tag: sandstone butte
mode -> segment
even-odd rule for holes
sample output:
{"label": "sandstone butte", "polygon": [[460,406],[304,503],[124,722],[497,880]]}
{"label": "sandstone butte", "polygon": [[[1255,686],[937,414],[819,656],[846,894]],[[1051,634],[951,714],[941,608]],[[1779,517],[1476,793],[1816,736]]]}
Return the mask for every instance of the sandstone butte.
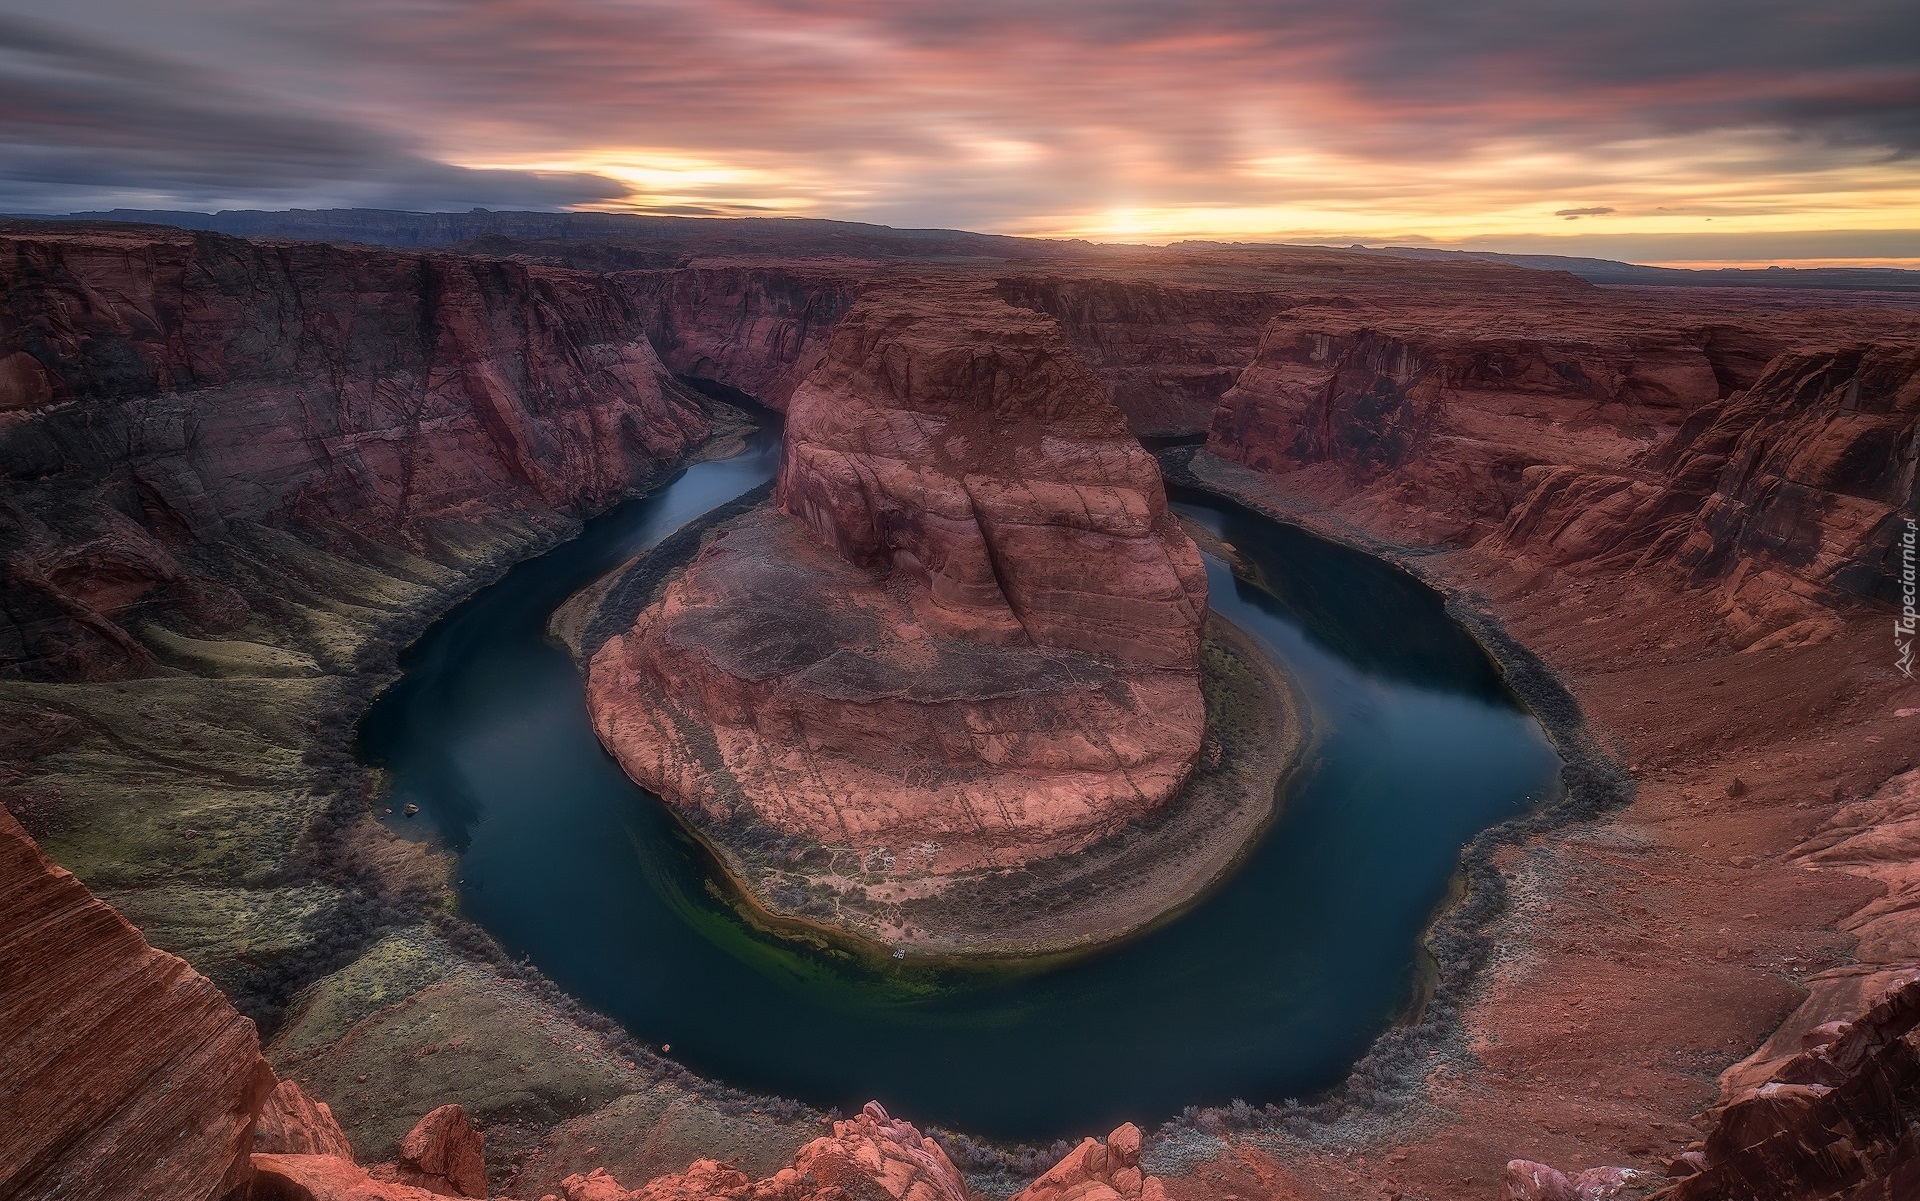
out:
{"label": "sandstone butte", "polygon": [[[1279,1125],[1246,1139],[1177,1127],[1161,1185],[1172,1201],[1661,1197],[1676,1201],[1894,1201],[1916,1195],[1915,1050],[1920,1023],[1920,800],[1911,756],[1920,698],[1890,664],[1896,523],[1914,515],[1920,313],[1893,293],[1593,287],[1560,273],[1290,248],[1052,249],[965,264],[795,249],[644,258],[646,269],[568,269],[574,251],[503,240],[471,255],[273,243],[150,228],[12,223],[0,235],[0,460],[4,461],[5,804],[82,875],[156,914],[270,896],[281,881],[334,896],[344,867],[385,881],[404,858],[366,817],[334,841],[306,800],[340,786],[294,763],[303,740],[345,737],[343,719],[287,696],[356,682],[372,630],[426,618],[496,563],[559,537],[569,521],[653,480],[709,437],[713,410],[669,378],[682,371],[788,406],[860,296],[936,277],[1051,316],[1139,431],[1207,434],[1205,453],[1169,455],[1204,486],[1406,563],[1538,656],[1637,787],[1624,808],[1499,853],[1509,906],[1488,932],[1501,950],[1414,1085],[1417,1107],[1301,1139]],[[488,1016],[465,1031],[477,1044],[581,1029],[545,1001],[477,1009],[503,987],[480,958],[460,960],[458,984],[407,982],[343,1037],[302,1011],[267,1051],[312,1094],[263,1073],[257,1039],[207,981],[144,941],[6,825],[0,956],[0,1196],[46,1197],[62,1181],[101,1180],[107,1196],[424,1197],[401,1173],[443,1174],[481,1148],[401,1151],[417,1114],[489,1102],[481,1086],[428,1072],[407,1023],[440,1010]],[[721,1159],[660,1178],[700,1155],[728,1157],[760,1145],[686,1093],[657,1119],[584,1065],[533,1146],[488,1142],[497,1180],[541,1180],[526,1201],[578,1187],[607,1163],[663,1196],[712,1196]],[[285,841],[236,842],[210,825],[224,796],[272,797]],[[250,951],[142,918],[152,942],[228,971]],[[1053,1196],[1131,1196],[1124,1153],[1055,1186]],[[365,986],[374,950],[313,985],[328,1004]],[[371,1070],[411,1109],[391,1120],[354,1085]],[[237,767],[209,753],[208,730],[266,748]],[[174,723],[111,700],[126,684],[173,705]],[[882,1165],[898,1158],[856,1131],[847,1158]],[[724,1181],[735,1197],[781,1175],[772,1163]],[[192,888],[168,892],[164,863],[191,864]],[[392,1170],[348,1158],[348,1129]]]}
{"label": "sandstone butte", "polygon": [[631,776],[714,829],[747,820],[802,842],[887,858],[894,871],[936,874],[1017,864],[1073,851],[1152,812],[1176,792],[1194,764],[1206,724],[1197,671],[1206,582],[1198,551],[1168,511],[1158,469],[1050,318],[988,297],[958,292],[870,295],[837,324],[823,363],[792,393],[774,506],[726,526],[627,632],[600,647],[589,667],[589,701],[600,736]]}

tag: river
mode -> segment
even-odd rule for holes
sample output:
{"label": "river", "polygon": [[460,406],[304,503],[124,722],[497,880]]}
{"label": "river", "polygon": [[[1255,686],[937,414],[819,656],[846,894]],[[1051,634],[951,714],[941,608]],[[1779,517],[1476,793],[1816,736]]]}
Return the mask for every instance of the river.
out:
{"label": "river", "polygon": [[760,935],[717,898],[710,861],[653,796],[627,780],[594,738],[573,661],[544,631],[550,613],[573,592],[702,513],[767,481],[778,465],[778,430],[765,429],[740,457],[692,466],[663,487],[589,522],[581,536],[517,567],[446,615],[402,657],[403,675],[361,723],[361,757],[391,773],[394,808],[417,803],[419,818],[391,818],[394,829],[457,849],[462,911],[563,988],[700,1073],[743,1087],[851,1110],[873,1097],[916,1122],[1031,1141],[1165,1119],[1188,1105],[1307,1097],[1338,1082],[1381,1030],[1407,1009],[1416,989],[1420,936],[1444,898],[1465,842],[1558,789],[1559,758],[1479,647],[1448,617],[1436,595],[1387,564],[1197,493],[1175,492],[1176,509],[1236,548],[1250,579],[1208,557],[1212,604],[1286,666],[1313,711],[1318,743],[1288,786],[1281,814],[1237,872],[1191,912],[1143,937],[1047,969],[977,972],[879,971]]}

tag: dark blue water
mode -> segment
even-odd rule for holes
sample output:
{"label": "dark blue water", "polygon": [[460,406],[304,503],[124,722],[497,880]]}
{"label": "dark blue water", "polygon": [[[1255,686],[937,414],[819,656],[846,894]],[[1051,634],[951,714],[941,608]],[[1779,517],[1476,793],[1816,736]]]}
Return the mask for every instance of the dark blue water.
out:
{"label": "dark blue water", "polygon": [[1293,780],[1283,813],[1241,870],[1192,912],[1143,938],[1061,966],[991,973],[877,969],[759,935],[718,900],[709,863],[653,796],[627,781],[593,737],[573,663],[543,632],[550,612],[575,590],[693,517],[764,482],[777,465],[777,434],[762,434],[743,457],[692,467],[664,489],[591,522],[582,537],[521,566],[450,613],[404,657],[404,675],[363,721],[363,756],[392,773],[395,806],[417,802],[423,816],[396,826],[458,847],[463,910],[516,955],[527,955],[556,983],[700,1072],[737,1085],[850,1108],[874,1097],[915,1121],[1032,1140],[1166,1118],[1188,1104],[1277,1101],[1333,1086],[1415,993],[1419,937],[1443,898],[1465,841],[1557,788],[1558,761],[1534,721],[1514,704],[1480,649],[1446,617],[1436,596],[1382,563],[1199,496],[1176,496],[1180,510],[1238,548],[1257,584],[1209,560],[1213,606],[1261,641],[1301,683],[1321,735],[1308,767]]}

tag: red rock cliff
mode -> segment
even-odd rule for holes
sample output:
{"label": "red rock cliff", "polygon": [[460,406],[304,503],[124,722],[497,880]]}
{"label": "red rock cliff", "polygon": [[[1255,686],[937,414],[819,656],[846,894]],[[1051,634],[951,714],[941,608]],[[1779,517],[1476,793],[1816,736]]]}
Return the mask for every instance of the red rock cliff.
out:
{"label": "red rock cliff", "polygon": [[1137,433],[1146,436],[1188,435],[1205,431],[1216,403],[1253,356],[1268,319],[1291,303],[1283,294],[1251,286],[1215,287],[1147,279],[1097,278],[1037,274],[1008,276],[998,281],[997,294],[1012,304],[1046,313],[1058,320],[1072,346],[1107,383],[1114,402]]}
{"label": "red rock cliff", "polygon": [[869,265],[828,261],[799,264],[728,262],[721,260],[665,271],[626,272],[611,277],[610,283],[629,296],[644,315],[649,336],[664,362],[677,373],[716,381],[783,411],[796,386],[819,364],[833,326],[847,310],[875,270]]}
{"label": "red rock cliff", "polygon": [[1753,305],[1653,294],[1562,295],[1538,284],[1495,291],[1484,287],[1392,303],[1381,299],[1301,306],[1272,319],[1255,356],[1215,411],[1207,447],[1216,454],[1285,478],[1288,491],[1396,542],[1478,546],[1501,559],[1565,566],[1617,561],[1679,569],[1683,585],[1719,585],[1731,635],[1743,646],[1778,635],[1793,642],[1831,630],[1834,610],[1888,596],[1899,514],[1915,508],[1915,319],[1891,309]]}
{"label": "red rock cliff", "polygon": [[1539,462],[1623,462],[1652,445],[1651,431],[1673,427],[1721,395],[1719,380],[1700,340],[1649,314],[1589,302],[1584,310],[1560,295],[1536,309],[1509,298],[1468,295],[1452,305],[1351,303],[1302,307],[1272,319],[1254,358],[1214,412],[1207,448],[1222,456],[1275,474],[1316,470],[1339,499],[1371,489],[1380,508],[1412,509],[1428,538],[1469,541],[1492,531],[1520,495],[1520,471]]}
{"label": "red rock cliff", "polygon": [[41,1198],[219,1199],[246,1178],[255,1117],[275,1084],[251,1022],[237,1014],[219,990],[176,957],[152,949],[131,925],[43,855],[10,814],[0,808],[0,1133],[0,1196],[25,1201]]}
{"label": "red rock cliff", "polygon": [[1871,600],[1895,603],[1899,547],[1906,520],[1920,510],[1916,457],[1920,452],[1920,353],[1909,345],[1855,345],[1836,351],[1783,353],[1750,388],[1705,406],[1646,457],[1641,471],[1612,473],[1568,467],[1534,467],[1522,477],[1527,491],[1494,544],[1510,553],[1556,564],[1623,558],[1643,567],[1676,566],[1690,583],[1719,585],[1721,611],[1741,645],[1784,644],[1826,635],[1838,627],[1837,613]]}
{"label": "red rock cliff", "polygon": [[5,321],[0,323],[0,454],[11,494],[0,521],[9,603],[0,627],[0,657],[16,671],[69,676],[138,667],[143,654],[127,631],[143,607],[168,606],[190,626],[215,629],[245,620],[244,601],[195,570],[194,552],[257,520],[420,543],[436,519],[582,511],[611,502],[709,433],[702,406],[670,383],[645,337],[637,308],[594,276],[515,263],[304,244],[275,245],[173,231],[35,227],[0,236]]}

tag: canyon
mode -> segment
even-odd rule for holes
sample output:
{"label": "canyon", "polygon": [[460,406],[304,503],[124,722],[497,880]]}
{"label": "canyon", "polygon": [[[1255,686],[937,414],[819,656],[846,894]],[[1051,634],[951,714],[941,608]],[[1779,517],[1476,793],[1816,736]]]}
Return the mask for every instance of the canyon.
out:
{"label": "canyon", "polygon": [[[28,964],[48,992],[7,990],[8,1053],[45,1056],[33,1087],[78,1097],[61,1072],[104,1082],[97,1112],[36,1105],[5,1182],[32,1197],[63,1171],[158,1172],[148,1195],[215,1196],[251,1185],[313,1196],[406,1196],[433,1153],[414,1128],[449,1103],[484,1131],[489,1189],[519,1196],[795,1196],[801,1162],[872,1165],[888,1197],[1031,1185],[1030,1197],[1131,1195],[1172,1197],[1567,1196],[1582,1182],[1675,1197],[1899,1197],[1913,1179],[1911,914],[1914,688],[1895,668],[1889,628],[1900,528],[1916,511],[1920,312],[1892,294],[1600,288],[1552,271],[1295,248],[977,248],[973,263],[863,246],[749,246],[644,263],[507,237],[462,252],[377,250],[140,228],[15,222],[4,229],[0,455],[5,464],[5,801],[10,922],[7,972]],[[1076,395],[1101,390],[1140,433],[1201,439],[1160,452],[1173,476],[1400,563],[1443,592],[1513,672],[1555,676],[1592,741],[1632,782],[1623,803],[1566,828],[1531,830],[1494,852],[1489,964],[1452,1014],[1428,1014],[1418,1062],[1365,1061],[1335,1097],[1295,1109],[1211,1109],[1020,1179],[909,1134],[882,1110],[838,1123],[703,1082],[515,966],[453,910],[447,853],[391,835],[344,746],[353,720],[423,622],[492,575],[725,440],[739,416],[675,374],[783,406],[809,462],[742,531],[837,578],[915,560],[915,588],[869,594],[886,621],[925,621],[937,582],[954,586],[936,619],[1012,633],[962,557],[945,529],[883,529],[835,473],[871,454],[873,425],[837,426],[875,397],[834,347],[869,335],[900,295],[960,295],[1073,354]],[[97,997],[53,968],[73,955],[150,983],[138,1046],[104,1039],[78,1049],[12,1037],[144,996]],[[244,1156],[272,1082],[268,1065],[339,1127]],[[1157,673],[1199,625],[1124,615],[1096,631]],[[387,1182],[337,1152],[346,1146],[394,1167]],[[670,585],[696,596],[704,556]],[[328,1177],[272,1160],[330,1158]]]}

